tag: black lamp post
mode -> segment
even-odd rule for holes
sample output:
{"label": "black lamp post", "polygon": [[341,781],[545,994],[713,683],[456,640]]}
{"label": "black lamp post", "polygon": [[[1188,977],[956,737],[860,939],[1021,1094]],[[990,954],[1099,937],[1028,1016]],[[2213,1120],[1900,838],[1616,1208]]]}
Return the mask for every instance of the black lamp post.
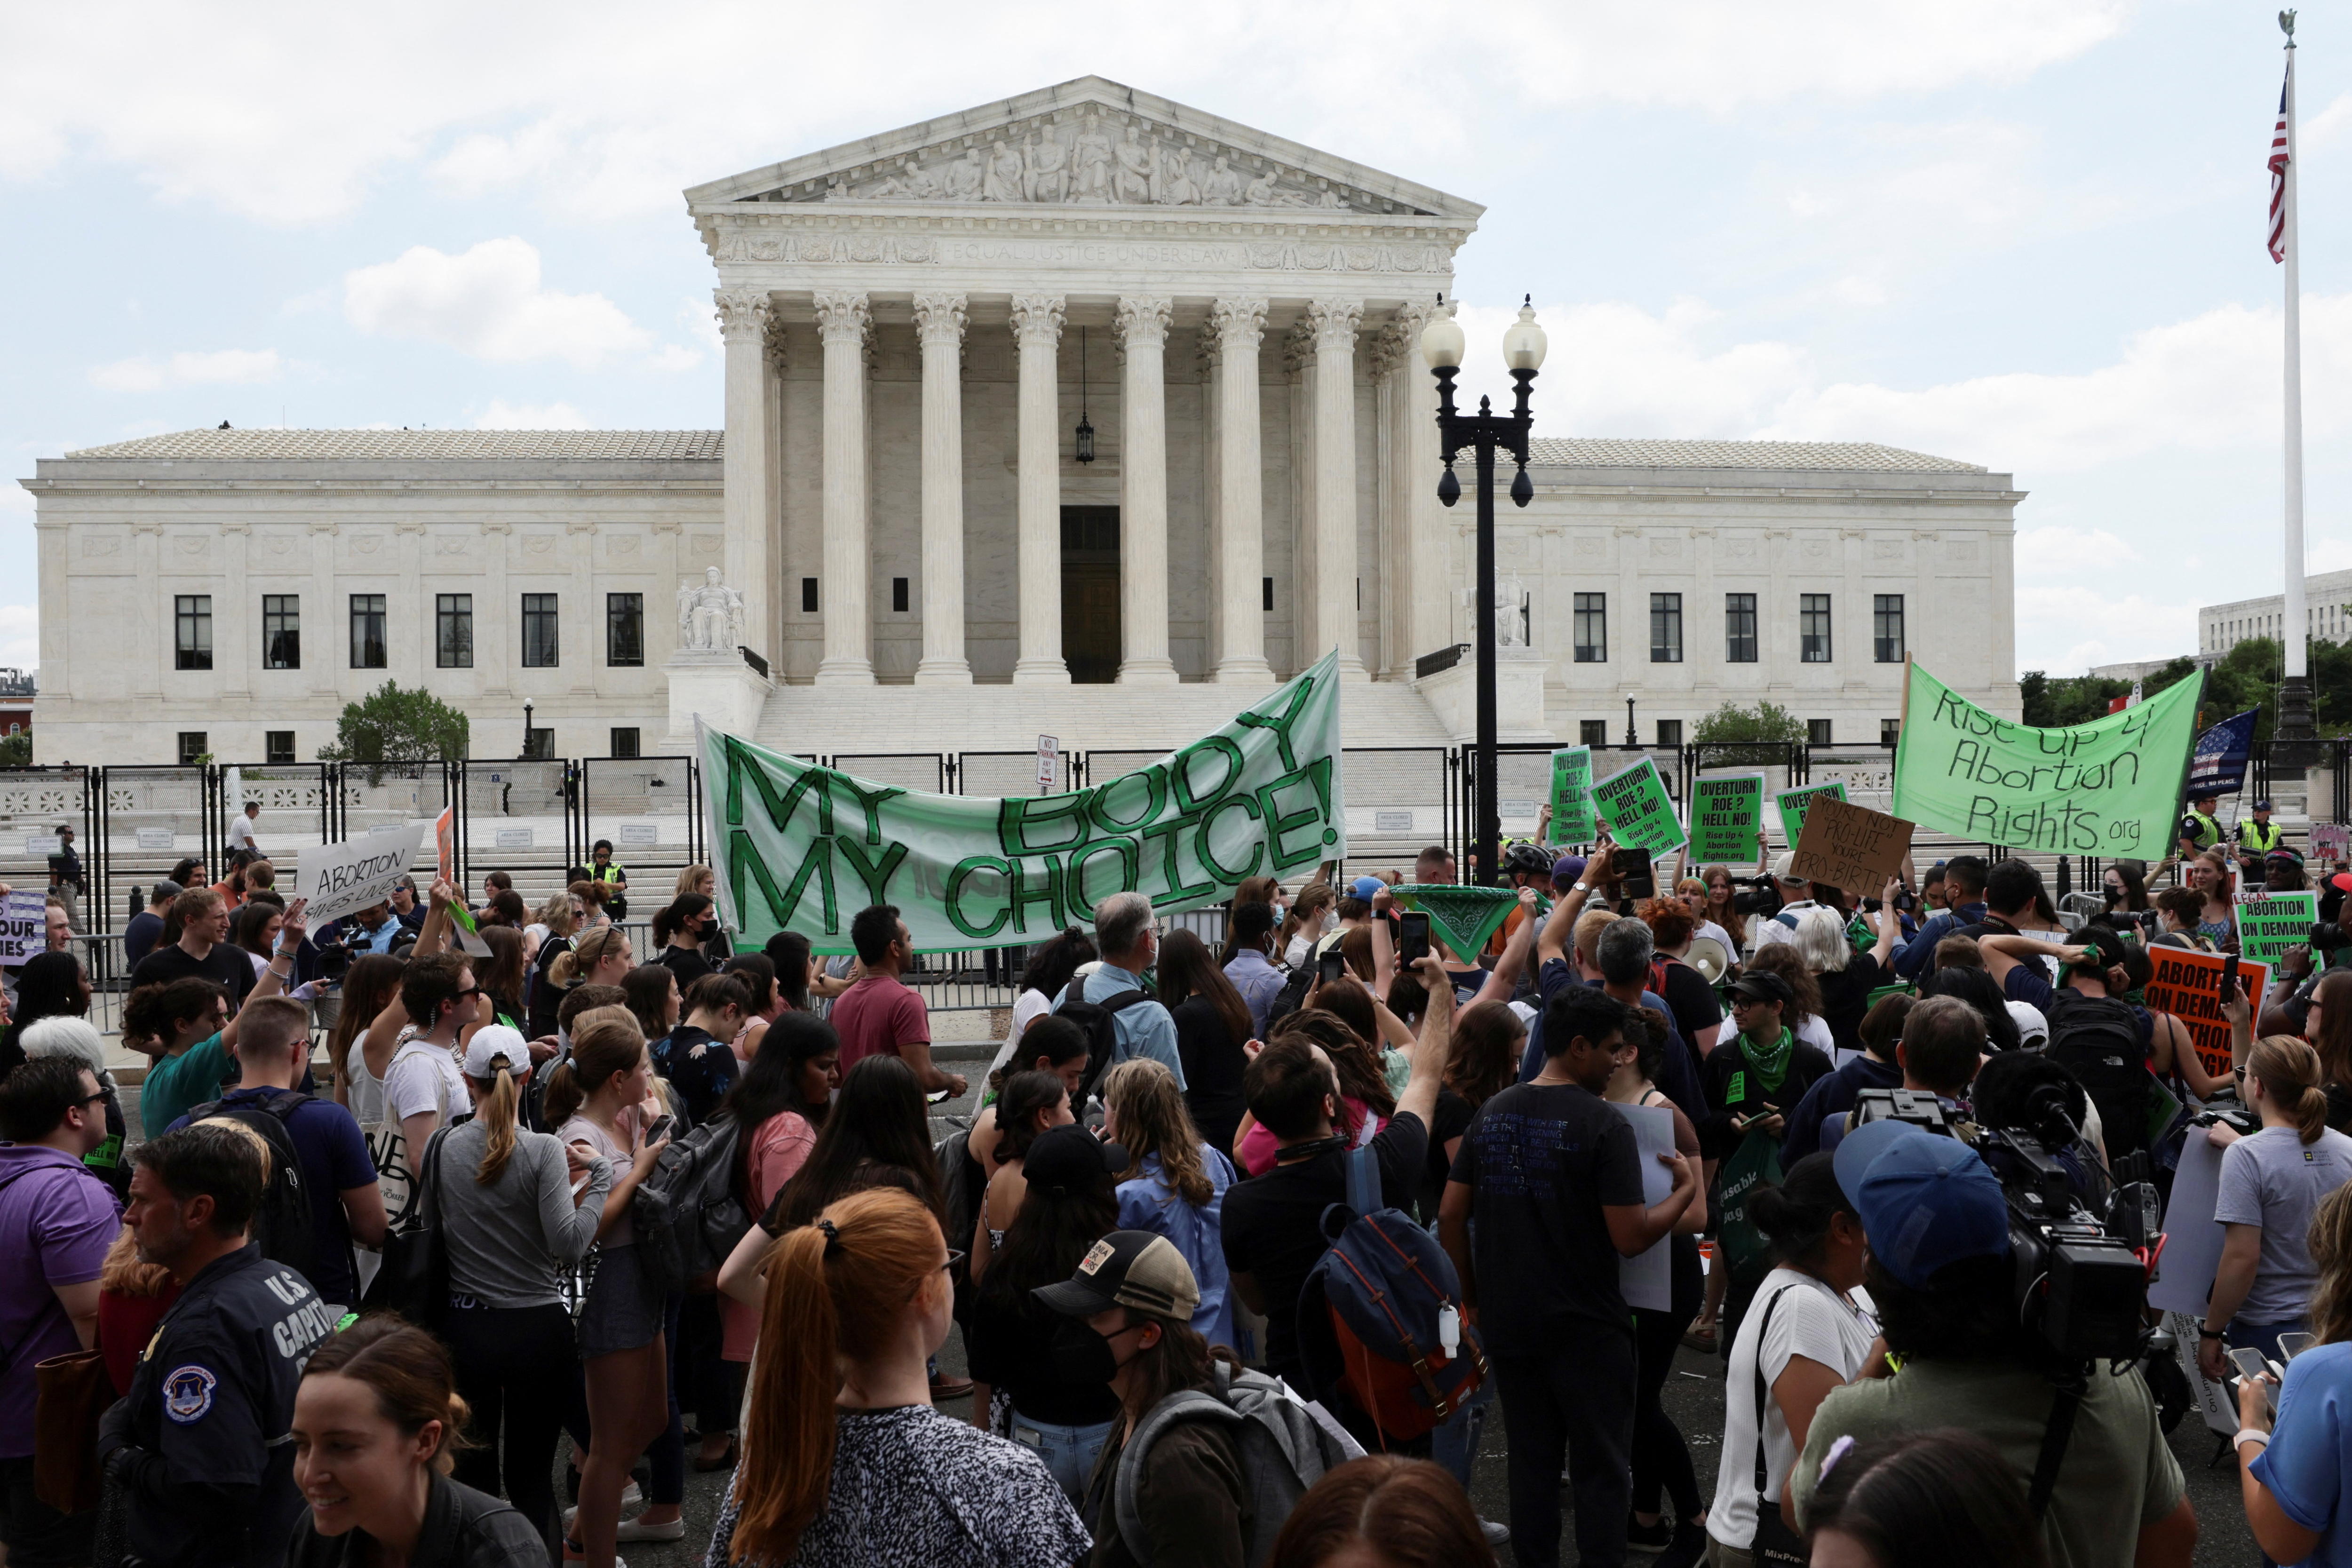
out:
{"label": "black lamp post", "polygon": [[1514,504],[1524,509],[1533,498],[1532,483],[1528,475],[1531,384],[1547,353],[1547,337],[1535,321],[1530,296],[1504,338],[1504,358],[1516,384],[1516,410],[1509,416],[1496,415],[1483,395],[1475,416],[1457,414],[1453,392],[1465,348],[1464,332],[1444,308],[1442,294],[1439,310],[1422,332],[1421,348],[1438,383],[1441,458],[1446,467],[1437,492],[1442,503],[1451,508],[1460,498],[1461,484],[1453,468],[1458,453],[1466,446],[1474,450],[1476,467],[1475,653],[1476,664],[1476,763],[1473,834],[1475,882],[1494,886],[1498,875],[1499,820],[1496,768],[1497,747],[1495,505],[1495,468],[1497,450],[1508,453],[1517,467],[1509,492]]}
{"label": "black lamp post", "polygon": [[1639,746],[1638,734],[1635,718],[1635,698],[1630,694],[1625,700],[1628,712],[1625,737],[1625,744],[1629,747]]}
{"label": "black lamp post", "polygon": [[532,757],[532,732],[533,703],[527,698],[525,705],[525,729],[522,750],[520,755],[525,758]]}

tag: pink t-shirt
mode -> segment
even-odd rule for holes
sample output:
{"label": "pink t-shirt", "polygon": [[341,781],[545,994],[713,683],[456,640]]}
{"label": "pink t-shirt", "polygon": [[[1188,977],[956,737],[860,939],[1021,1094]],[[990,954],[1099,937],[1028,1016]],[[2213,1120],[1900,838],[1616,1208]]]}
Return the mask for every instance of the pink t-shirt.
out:
{"label": "pink t-shirt", "polygon": [[898,1056],[900,1045],[910,1043],[930,1043],[927,1010],[920,995],[891,975],[867,975],[834,1002],[830,1018],[841,1040],[839,1064],[845,1076],[857,1062],[871,1055]]}
{"label": "pink t-shirt", "polygon": [[[1260,1176],[1276,1164],[1280,1148],[1275,1135],[1265,1125],[1255,1122],[1242,1138],[1239,1157],[1246,1176]],[[1365,1142],[1387,1125],[1387,1119],[1368,1114],[1368,1106],[1357,1098],[1342,1097],[1342,1131],[1349,1132],[1355,1144]]]}
{"label": "pink t-shirt", "polygon": [[[788,1110],[768,1119],[757,1130],[745,1154],[749,1211],[756,1218],[764,1213],[782,1186],[803,1165],[815,1142],[815,1130],[803,1116]],[[722,1359],[747,1364],[751,1358],[761,1319],[761,1309],[722,1297]]]}

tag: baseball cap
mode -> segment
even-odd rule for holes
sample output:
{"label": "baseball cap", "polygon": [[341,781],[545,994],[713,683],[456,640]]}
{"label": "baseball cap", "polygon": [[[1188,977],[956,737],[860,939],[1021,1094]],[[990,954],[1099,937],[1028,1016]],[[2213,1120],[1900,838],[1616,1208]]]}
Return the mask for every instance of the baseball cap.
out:
{"label": "baseball cap", "polygon": [[167,879],[161,879],[150,887],[149,897],[151,903],[176,898],[185,890],[180,883]]}
{"label": "baseball cap", "polygon": [[1032,1293],[1041,1305],[1067,1317],[1086,1318],[1120,1305],[1170,1321],[1189,1321],[1199,1304],[1199,1289],[1192,1270],[1180,1251],[1166,1237],[1151,1232],[1121,1230],[1108,1233],[1084,1256],[1071,1279],[1035,1289]]}
{"label": "baseball cap", "polygon": [[2267,799],[2260,799],[2252,803],[2252,811],[2269,811],[2273,809],[2273,803]]}
{"label": "baseball cap", "polygon": [[1576,881],[1580,879],[1589,864],[1588,857],[1570,855],[1559,858],[1553,864],[1551,875],[1556,888],[1572,888]]}
{"label": "baseball cap", "polygon": [[2329,884],[2339,890],[2352,892],[2352,872],[2336,873],[2328,879]]}
{"label": "baseball cap", "polygon": [[1785,979],[1779,974],[1760,970],[1751,970],[1745,973],[1730,988],[1732,994],[1754,1001],[1776,1002],[1786,1007],[1794,1006],[1796,1000],[1793,991]]}
{"label": "baseball cap", "polygon": [[2023,1049],[2040,1049],[2046,1046],[2051,1032],[2045,1015],[2032,1004],[2012,1000],[2006,1003],[2007,1011],[2019,1028]]}
{"label": "baseball cap", "polygon": [[492,1025],[478,1029],[467,1043],[462,1071],[467,1077],[480,1080],[494,1079],[498,1066],[502,1060],[518,1078],[528,1073],[532,1067],[528,1044],[520,1030],[504,1025]]}
{"label": "baseball cap", "polygon": [[1079,1187],[1090,1192],[1100,1186],[1103,1178],[1124,1171],[1129,1163],[1126,1150],[1116,1144],[1099,1142],[1082,1124],[1071,1123],[1050,1129],[1033,1141],[1022,1163],[1025,1184],[1030,1189]]}
{"label": "baseball cap", "polygon": [[1775,880],[1787,886],[1807,886],[1810,879],[1790,875],[1794,858],[1794,850],[1782,851],[1772,862],[1772,870]]}
{"label": "baseball cap", "polygon": [[1349,888],[1352,896],[1368,903],[1371,901],[1379,892],[1385,889],[1386,884],[1377,878],[1364,875],[1355,879]]}
{"label": "baseball cap", "polygon": [[1832,1158],[1837,1183],[1860,1216],[1873,1255],[1895,1279],[1914,1289],[1926,1289],[1936,1272],[1954,1262],[1982,1257],[2008,1257],[2010,1250],[2008,1207],[1999,1182],[1981,1158],[1963,1142],[1903,1121],[1881,1121],[1862,1127],[1840,1141]]}

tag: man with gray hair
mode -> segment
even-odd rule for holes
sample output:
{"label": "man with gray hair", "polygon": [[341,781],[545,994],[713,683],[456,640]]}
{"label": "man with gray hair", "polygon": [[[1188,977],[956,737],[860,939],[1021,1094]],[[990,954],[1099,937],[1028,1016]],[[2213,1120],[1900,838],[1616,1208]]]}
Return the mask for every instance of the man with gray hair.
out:
{"label": "man with gray hair", "polygon": [[1088,1080],[1097,1079],[1109,1066],[1140,1057],[1160,1061],[1169,1068],[1181,1091],[1187,1081],[1177,1046],[1176,1027],[1168,1008],[1151,997],[1139,976],[1155,963],[1159,945],[1158,925],[1149,897],[1132,891],[1111,894],[1096,905],[1093,922],[1101,963],[1073,979],[1055,1005],[1058,1014],[1076,1004],[1089,1004],[1108,1013],[1116,1043],[1108,1062],[1089,1063]]}

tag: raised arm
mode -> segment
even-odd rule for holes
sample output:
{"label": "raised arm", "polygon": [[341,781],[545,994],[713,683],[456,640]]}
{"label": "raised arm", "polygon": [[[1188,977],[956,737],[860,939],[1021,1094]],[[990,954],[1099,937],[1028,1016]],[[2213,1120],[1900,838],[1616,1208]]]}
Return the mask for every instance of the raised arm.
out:
{"label": "raised arm", "polygon": [[448,907],[456,893],[446,882],[436,879],[428,889],[428,912],[421,927],[411,954],[412,961],[442,951],[447,944],[450,923]]}
{"label": "raised arm", "polygon": [[[1575,923],[1587,903],[1589,893],[1571,889],[1564,892],[1555,888],[1555,905],[1536,943],[1538,965],[1564,957],[1569,943],[1572,941]],[[1590,887],[1614,879],[1610,861],[1613,847],[1609,834],[1603,830],[1588,862],[1585,878]]]}
{"label": "raised arm", "polygon": [[[299,952],[306,924],[307,899],[297,899],[288,907],[282,921],[278,947],[244,1002],[280,994],[291,973],[295,954]],[[240,1004],[239,1013],[228,1020],[222,1032],[222,1046],[225,1050],[235,1049],[244,1004]]]}
{"label": "raised arm", "polygon": [[1425,1125],[1431,1125],[1439,1088],[1448,1058],[1454,999],[1453,987],[1441,962],[1433,955],[1419,959],[1414,965],[1428,990],[1428,1005],[1412,1061],[1410,1079],[1397,1103],[1397,1114],[1415,1114]]}
{"label": "raised arm", "polygon": [[1876,940],[1870,955],[1883,970],[1891,964],[1893,952],[1899,936],[1900,921],[1895,901],[1903,885],[1899,879],[1888,879],[1883,895],[1880,908],[1875,916]]}

